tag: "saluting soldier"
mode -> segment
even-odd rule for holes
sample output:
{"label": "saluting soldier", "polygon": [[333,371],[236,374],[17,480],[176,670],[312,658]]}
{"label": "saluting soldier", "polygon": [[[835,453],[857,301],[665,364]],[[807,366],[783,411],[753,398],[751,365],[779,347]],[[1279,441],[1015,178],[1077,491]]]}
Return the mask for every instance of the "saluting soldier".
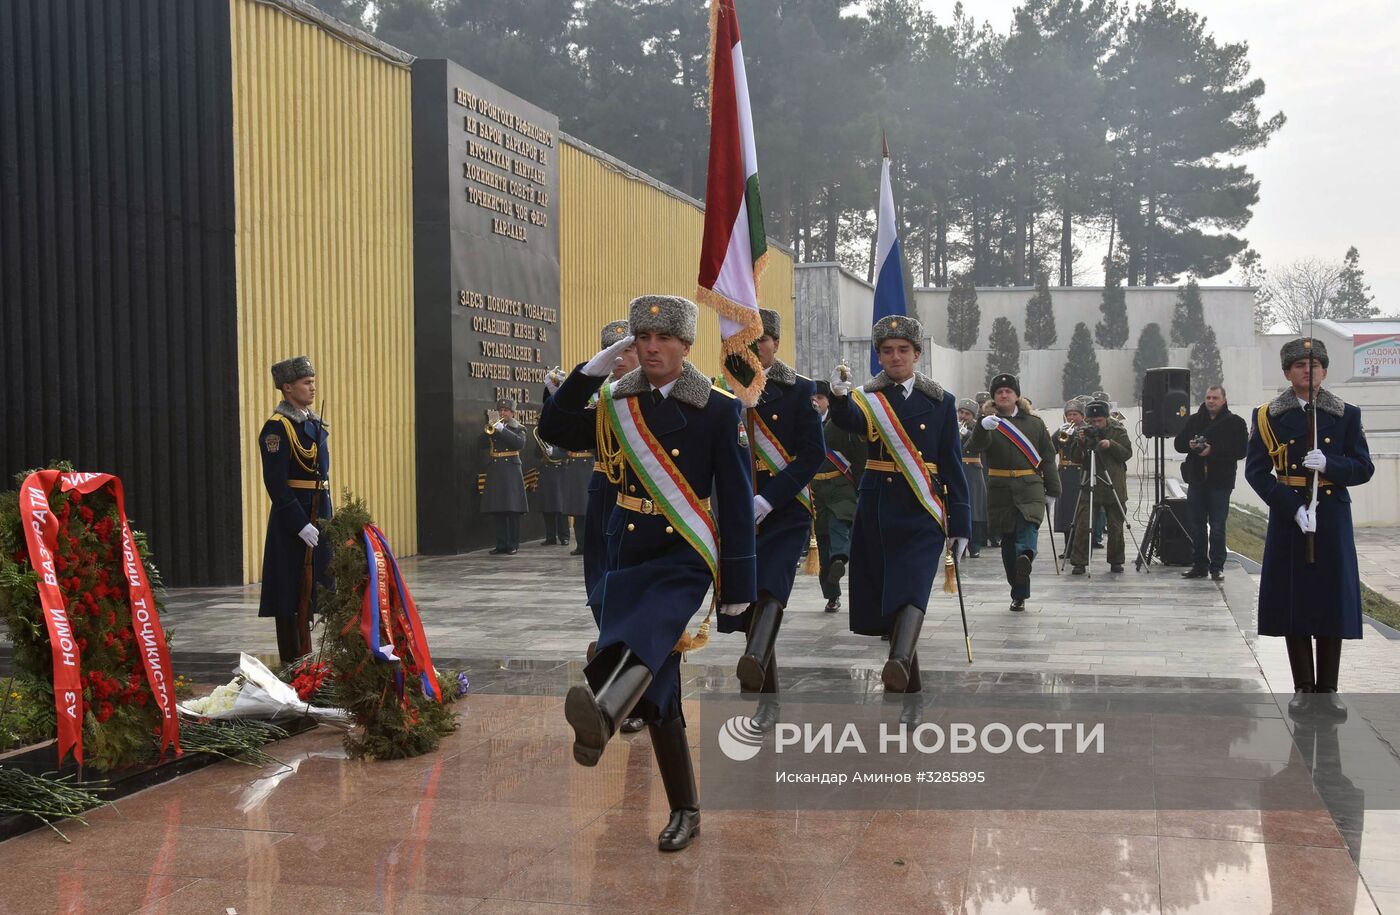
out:
{"label": "saluting soldier", "polygon": [[1374,472],[1359,409],[1322,387],[1329,363],[1326,347],[1320,339],[1298,338],[1281,347],[1281,366],[1290,388],[1256,410],[1245,464],[1245,477],[1269,509],[1258,605],[1258,634],[1285,638],[1296,693],[1288,707],[1293,716],[1314,712],[1333,718],[1346,718],[1346,709],[1337,696],[1342,640],[1362,638],[1360,581],[1351,516],[1351,488],[1369,482]]}
{"label": "saluting soldier", "polygon": [[[964,474],[954,395],[915,369],[921,351],[922,327],[915,318],[899,315],[882,317],[872,328],[872,339],[882,371],[861,388],[852,390],[847,367],[839,365],[830,378],[833,421],[840,427],[864,436],[873,444],[860,482],[852,542],[850,593],[850,628],[858,634],[889,636],[891,649],[881,676],[887,693],[921,693],[916,646],[934,581],[941,571],[946,536],[959,559],[966,550],[972,530],[968,488]],[[904,721],[917,714],[917,704],[905,707]]]}
{"label": "saluting soldier", "polygon": [[516,401],[509,398],[498,399],[496,411],[487,410],[487,424],[480,440],[481,447],[489,453],[481,506],[482,512],[493,515],[496,533],[496,546],[490,554],[516,554],[519,548],[521,516],[529,510],[522,470],[521,452],[526,442],[524,427],[515,420]]}
{"label": "saluting soldier", "polygon": [[994,377],[990,385],[992,397],[982,405],[982,415],[968,448],[982,454],[989,477],[988,488],[989,526],[998,534],[1006,577],[1011,587],[1011,612],[1023,612],[1030,593],[1030,578],[1038,548],[1038,532],[1048,509],[1052,514],[1061,489],[1053,445],[1044,421],[1031,411],[1029,402],[1022,397],[1019,381],[1015,376],[1005,372]]}
{"label": "saluting soldier", "polygon": [[987,504],[987,483],[981,455],[969,452],[968,445],[975,430],[978,405],[974,399],[962,399],[958,405],[958,413],[960,441],[964,450],[963,457],[964,469],[968,484],[972,526],[972,534],[968,555],[977,559],[980,555],[980,548],[986,542],[988,525]]}
{"label": "saluting soldier", "polygon": [[756,525],[757,599],[754,605],[735,615],[722,614],[718,622],[720,632],[746,632],[746,648],[735,669],[742,691],[761,694],[760,703],[751,723],[763,732],[776,725],[778,681],[774,648],[782,617],[793,587],[798,561],[808,542],[814,512],[808,484],[826,458],[821,421],[811,400],[816,386],[776,357],[780,336],[780,315],[774,310],[760,309],[763,333],[755,344],[766,381],[757,403],[745,416],[754,476],[753,506]]}
{"label": "saluting soldier", "polygon": [[[1070,457],[1082,469],[1081,483],[1073,524],[1074,530],[1070,553],[1073,575],[1084,574],[1088,562],[1093,525],[1089,516],[1091,503],[1096,516],[1101,510],[1105,515],[1107,527],[1107,555],[1111,573],[1124,572],[1125,553],[1124,530],[1127,493],[1126,466],[1132,454],[1132,445],[1126,428],[1110,418],[1110,404],[1096,399],[1087,406],[1088,423],[1079,428],[1071,442]],[[1090,487],[1089,480],[1091,472],[1095,475]]]}
{"label": "saluting soldier", "polygon": [[815,528],[819,559],[819,582],[826,601],[825,612],[834,613],[840,610],[841,585],[850,557],[850,543],[857,501],[856,485],[863,472],[868,450],[866,436],[842,429],[830,420],[830,381],[818,380],[813,401],[822,423],[827,458],[813,478],[811,488],[816,509]]}
{"label": "saluting soldier", "polygon": [[[1077,506],[1080,485],[1081,469],[1070,455],[1074,439],[1078,431],[1085,423],[1084,402],[1077,398],[1067,402],[1064,408],[1064,421],[1054,437],[1057,456],[1061,490],[1052,519],[1052,531],[1069,537],[1072,532],[1075,511]],[[1062,559],[1068,558],[1070,545],[1067,538],[1064,543]]]}
{"label": "saluting soldier", "polygon": [[[576,450],[595,447],[608,478],[619,487],[606,528],[608,559],[595,593],[600,599],[600,629],[595,656],[583,668],[587,684],[569,689],[564,713],[575,734],[573,756],[581,765],[595,765],[628,709],[646,720],[672,814],[657,843],[663,852],[684,849],[700,831],[699,802],[681,709],[679,666],[687,625],[713,585],[723,613],[742,613],[756,598],[754,502],[749,461],[740,442],[741,403],[718,388],[686,359],[696,334],[697,305],[682,297],[647,295],[631,302],[630,332],[574,371],[544,406],[540,433],[548,440]],[[634,339],[641,366],[599,390]],[[587,405],[597,391],[599,418]]]}
{"label": "saluting soldier", "polygon": [[311,652],[309,627],[299,623],[299,605],[306,603],[308,624],[315,607],[315,584],[322,583],[330,557],[330,543],[320,544],[318,522],[331,520],[333,513],[328,486],[330,461],[325,421],[312,409],[317,393],[316,374],[308,357],[300,356],[275,363],[270,370],[283,398],[263,427],[259,439],[264,484],[272,503],[265,538],[259,616],[275,618],[279,657],[285,665]]}

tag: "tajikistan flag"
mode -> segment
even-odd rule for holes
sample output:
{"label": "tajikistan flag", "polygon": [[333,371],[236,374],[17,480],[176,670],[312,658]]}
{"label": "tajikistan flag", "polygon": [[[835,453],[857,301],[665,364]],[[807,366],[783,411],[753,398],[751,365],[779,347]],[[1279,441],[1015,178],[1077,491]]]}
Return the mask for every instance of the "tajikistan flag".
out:
{"label": "tajikistan flag", "polygon": [[[887,142],[883,150],[878,210],[874,301],[872,325],[888,315],[907,315],[902,255],[897,233],[894,201],[890,179],[890,162]],[[881,369],[877,355],[872,348],[871,359],[871,375],[877,375]]]}
{"label": "tajikistan flag", "polygon": [[711,0],[710,17],[711,78],[710,145],[705,203],[705,222],[698,281],[698,299],[719,312],[724,356],[723,372],[733,393],[750,407],[756,403],[765,381],[761,366],[751,346],[762,334],[762,323],[758,310],[757,281],[765,264],[767,248],[759,189],[751,109],[734,0]]}

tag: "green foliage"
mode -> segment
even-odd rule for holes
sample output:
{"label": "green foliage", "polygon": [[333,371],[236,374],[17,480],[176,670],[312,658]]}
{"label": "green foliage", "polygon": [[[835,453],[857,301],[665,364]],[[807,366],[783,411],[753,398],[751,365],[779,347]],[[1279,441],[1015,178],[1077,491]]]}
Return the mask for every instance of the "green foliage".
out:
{"label": "green foliage", "polygon": [[1036,291],[1026,305],[1025,341],[1028,349],[1048,349],[1057,341],[1057,333],[1053,311],[1053,303],[1046,273],[1041,273],[1038,278]]}
{"label": "green foliage", "polygon": [[[423,695],[404,642],[396,639],[399,656],[405,661],[395,664],[380,662],[371,655],[358,628],[363,591],[368,581],[368,568],[360,532],[373,521],[363,501],[347,492],[323,535],[334,545],[329,571],[335,582],[335,590],[319,592],[318,606],[323,614],[321,656],[330,663],[335,684],[336,704],[350,713],[356,726],[345,738],[345,747],[352,756],[385,759],[409,758],[436,750],[443,738],[457,727],[456,716],[450,705],[456,687],[435,673],[444,702],[439,704]],[[406,673],[402,702],[395,688],[394,675],[402,666]]]}
{"label": "green foliage", "polygon": [[1078,322],[1075,327],[1068,350],[1067,359],[1062,375],[1062,398],[1067,401],[1076,396],[1101,390],[1101,374],[1092,339],[1088,326],[1083,322]]}
{"label": "green foliage", "polygon": [[990,349],[986,361],[986,382],[989,387],[991,379],[1000,373],[1005,372],[1020,376],[1020,348],[1016,330],[1008,318],[1002,316],[994,320],[990,336]]}
{"label": "green foliage", "polygon": [[1359,252],[1355,246],[1350,246],[1346,253],[1342,269],[1338,277],[1338,288],[1328,302],[1330,317],[1336,320],[1362,320],[1374,317],[1379,314],[1379,309],[1373,303],[1375,297],[1370,292],[1370,287],[1365,281],[1364,272],[1359,264]]}
{"label": "green foliage", "polygon": [[1189,358],[1191,377],[1192,403],[1199,403],[1203,401],[1207,387],[1223,384],[1223,363],[1213,328],[1206,327],[1200,339],[1192,345]]}
{"label": "green foliage", "polygon": [[1134,387],[1134,402],[1140,404],[1144,373],[1149,369],[1168,366],[1169,360],[1169,352],[1159,325],[1154,322],[1146,325],[1140,333],[1133,361]]}
{"label": "green foliage", "polygon": [[1095,326],[1094,336],[1099,346],[1109,349],[1120,349],[1126,344],[1129,337],[1129,325],[1126,308],[1126,294],[1119,275],[1114,268],[1110,268],[1100,306],[1103,317]]}
{"label": "green foliage", "polygon": [[1205,326],[1202,297],[1198,283],[1193,276],[1178,293],[1171,324],[1172,345],[1180,347],[1193,345],[1204,334]]}
{"label": "green foliage", "polygon": [[958,278],[950,289],[948,303],[948,341],[950,346],[959,351],[967,351],[978,343],[980,329],[980,309],[977,299],[977,291],[965,276]]}

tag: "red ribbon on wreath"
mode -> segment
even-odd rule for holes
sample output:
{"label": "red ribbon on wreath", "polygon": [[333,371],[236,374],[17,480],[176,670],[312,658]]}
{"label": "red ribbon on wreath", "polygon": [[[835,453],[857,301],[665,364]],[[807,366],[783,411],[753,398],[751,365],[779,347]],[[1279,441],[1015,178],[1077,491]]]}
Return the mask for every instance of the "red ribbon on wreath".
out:
{"label": "red ribbon on wreath", "polygon": [[85,495],[110,486],[121,526],[122,572],[128,586],[132,628],[148,681],[162,717],[160,748],[162,753],[172,745],[177,755],[181,753],[170,659],[157,607],[125,513],[123,487],[118,476],[102,473],[66,473],[56,470],[44,470],[31,473],[21,486],[20,508],[31,564],[40,575],[37,588],[50,639],[53,662],[59,763],[71,749],[77,762],[82,763],[81,657],[55,567],[59,521],[49,505],[48,494],[57,483],[63,492],[76,491]]}

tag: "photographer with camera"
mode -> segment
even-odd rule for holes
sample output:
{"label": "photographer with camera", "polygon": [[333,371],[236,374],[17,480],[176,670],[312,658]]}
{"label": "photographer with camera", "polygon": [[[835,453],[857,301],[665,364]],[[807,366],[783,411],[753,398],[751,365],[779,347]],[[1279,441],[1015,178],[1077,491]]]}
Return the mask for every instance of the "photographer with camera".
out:
{"label": "photographer with camera", "polygon": [[1124,504],[1127,498],[1126,465],[1132,454],[1132,447],[1126,428],[1109,418],[1110,404],[1096,399],[1087,406],[1088,423],[1079,429],[1073,441],[1071,456],[1073,462],[1080,465],[1084,474],[1075,515],[1073,540],[1070,550],[1073,575],[1084,574],[1089,560],[1091,532],[1090,508],[1103,508],[1107,519],[1107,552],[1111,572],[1122,573],[1125,560],[1124,529],[1125,517]]}
{"label": "photographer with camera", "polygon": [[1188,526],[1194,549],[1192,568],[1181,576],[1188,579],[1204,578],[1208,573],[1213,581],[1223,581],[1223,565],[1226,553],[1226,526],[1230,495],[1235,485],[1237,465],[1246,455],[1249,433],[1244,419],[1229,410],[1225,388],[1214,384],[1206,391],[1204,402],[1175,438],[1175,450],[1186,455],[1182,470],[1182,479],[1187,485]]}

